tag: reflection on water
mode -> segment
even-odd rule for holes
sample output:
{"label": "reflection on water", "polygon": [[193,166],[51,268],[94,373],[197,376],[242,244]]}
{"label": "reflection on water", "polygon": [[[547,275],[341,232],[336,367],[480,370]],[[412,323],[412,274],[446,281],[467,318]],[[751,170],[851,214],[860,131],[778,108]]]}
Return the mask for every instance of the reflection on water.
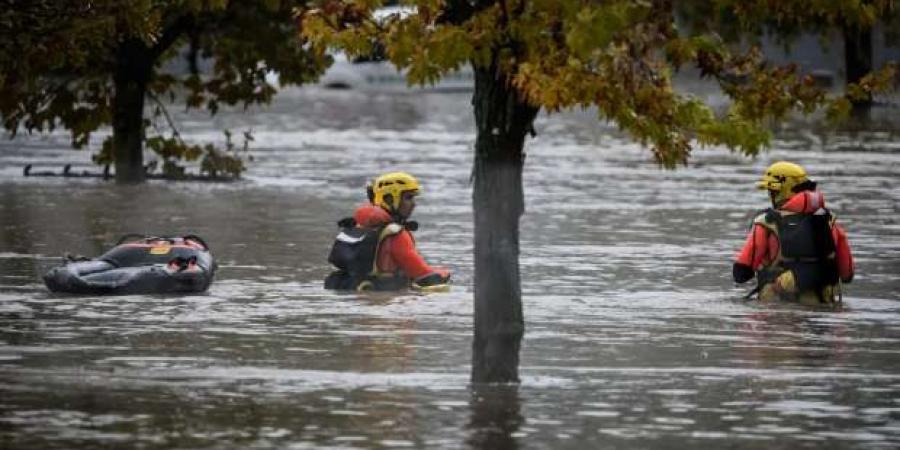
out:
{"label": "reflection on water", "polygon": [[[20,176],[23,162],[58,165],[89,160],[89,153],[66,150],[66,135],[0,142],[0,442],[4,448],[492,448],[799,448],[896,448],[900,442],[900,279],[900,208],[898,139],[893,131],[824,134],[807,130],[781,133],[771,152],[749,161],[720,149],[697,150],[693,165],[673,172],[659,170],[646,152],[584,112],[539,118],[524,177],[528,208],[522,222],[522,270],[527,332],[522,352],[522,386],[468,386],[471,326],[471,220],[469,177],[473,136],[466,95],[382,96],[295,90],[271,107],[248,116],[228,113],[215,117],[215,127],[255,130],[255,159],[245,181],[222,185],[153,182],[140,186],[117,186],[94,180],[27,179]],[[782,157],[799,161],[819,180],[833,209],[850,233],[859,276],[846,290],[844,308],[833,311],[743,301],[746,288],[731,285],[729,261],[741,243],[753,210],[767,206],[752,184],[764,167]],[[420,176],[425,190],[416,212],[419,247],[429,261],[453,268],[456,284],[448,294],[338,294],[320,289],[336,221],[364,199],[363,184],[375,173],[401,168]],[[216,281],[204,296],[71,297],[47,293],[39,277],[65,253],[97,255],[127,232],[196,233],[208,241],[220,265]],[[183,116],[185,138],[198,141],[222,139],[204,117]]]}

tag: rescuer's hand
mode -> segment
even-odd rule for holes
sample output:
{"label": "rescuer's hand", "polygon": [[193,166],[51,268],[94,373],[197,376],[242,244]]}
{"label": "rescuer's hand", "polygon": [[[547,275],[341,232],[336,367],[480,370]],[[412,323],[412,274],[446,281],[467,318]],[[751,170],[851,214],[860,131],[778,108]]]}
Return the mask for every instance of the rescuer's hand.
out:
{"label": "rescuer's hand", "polygon": [[420,287],[432,286],[435,285],[446,284],[450,276],[449,272],[445,269],[436,269],[435,271],[430,273],[415,280],[414,284]]}
{"label": "rescuer's hand", "polygon": [[735,282],[740,283],[744,283],[752,279],[755,274],[752,268],[746,265],[738,263],[733,263],[733,278]]}

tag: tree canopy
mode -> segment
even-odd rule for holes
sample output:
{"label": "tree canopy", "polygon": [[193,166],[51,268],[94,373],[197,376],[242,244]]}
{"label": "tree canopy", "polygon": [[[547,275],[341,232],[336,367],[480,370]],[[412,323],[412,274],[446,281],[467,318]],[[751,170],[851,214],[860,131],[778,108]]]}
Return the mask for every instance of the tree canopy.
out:
{"label": "tree canopy", "polygon": [[[376,20],[371,14],[382,2],[324,0],[304,15],[303,36],[323,48],[338,48],[355,55],[370,52],[375,41],[384,44],[389,61],[407,72],[409,83],[428,84],[464,64],[487,65],[493,50],[499,51],[498,70],[531,104],[552,111],[573,107],[597,106],[602,120],[611,120],[651,148],[656,159],[666,167],[686,162],[693,144],[717,144],[755,155],[768,141],[767,120],[779,120],[797,109],[808,113],[820,107],[830,108],[836,117],[845,109],[850,98],[889,88],[897,66],[890,66],[850,87],[846,96],[828,96],[794,65],[776,66],[767,62],[757,46],[742,51],[728,45],[715,30],[678,30],[671,0],[637,1],[633,0],[591,1],[567,0],[452,1],[430,0],[405,2],[415,6],[415,13],[390,15]],[[775,21],[777,26],[798,27],[807,22],[870,24],[886,13],[889,1],[820,2],[747,2],[718,0],[714,6],[739,18],[747,29]],[[675,91],[672,82],[673,73],[686,65],[699,68],[703,76],[715,78],[733,103],[726,113],[718,115],[698,98]]]}
{"label": "tree canopy", "polygon": [[[794,0],[774,2],[760,0],[740,1],[731,0],[701,1],[686,0],[677,3],[677,9],[689,28],[694,32],[716,33],[731,42],[747,41],[756,43],[760,37],[765,37],[788,47],[803,34],[818,35],[823,44],[835,42],[834,38],[837,34],[843,38],[843,75],[846,87],[846,96],[828,106],[842,115],[850,105],[867,109],[871,104],[873,96],[894,88],[897,71],[896,61],[890,62],[883,67],[875,67],[873,51],[873,35],[877,26],[881,26],[886,44],[896,44],[900,42],[896,29],[900,23],[900,15],[891,0],[860,0],[839,2],[827,1],[802,1]],[[831,54],[838,61],[842,55],[837,50]]]}
{"label": "tree canopy", "polygon": [[[145,95],[152,103],[153,118],[168,119],[163,104],[182,97],[189,108],[203,108],[214,114],[221,105],[248,105],[269,102],[276,91],[265,79],[270,70],[279,73],[281,84],[297,84],[316,79],[327,63],[325,55],[308,52],[297,35],[297,23],[292,11],[305,3],[301,1],[275,0],[38,0],[22,1],[8,0],[0,12],[0,110],[5,128],[13,134],[20,131],[41,132],[61,127],[71,131],[73,147],[86,146],[93,132],[105,125],[113,125],[113,136],[105,142],[95,159],[102,163],[116,162],[116,170],[141,169],[141,146],[150,123],[143,115]],[[206,170],[240,173],[243,163],[213,147],[186,144],[174,129],[168,133],[158,132],[146,142],[162,158],[167,169],[177,169],[173,161],[203,157]],[[164,73],[162,64],[183,57],[189,69],[185,74]],[[204,71],[198,67],[209,60],[212,69]],[[129,165],[120,167],[123,158],[130,158]]]}

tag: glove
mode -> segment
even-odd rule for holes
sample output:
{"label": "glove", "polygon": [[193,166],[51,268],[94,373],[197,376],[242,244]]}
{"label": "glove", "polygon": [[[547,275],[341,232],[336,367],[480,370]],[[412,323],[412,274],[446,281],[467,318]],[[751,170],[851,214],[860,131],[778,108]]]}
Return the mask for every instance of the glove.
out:
{"label": "glove", "polygon": [[733,278],[735,282],[740,283],[744,283],[750,280],[754,277],[755,273],[752,268],[746,265],[739,263],[733,263]]}
{"label": "glove", "polygon": [[414,281],[414,284],[419,287],[424,287],[445,284],[448,282],[450,276],[449,272],[445,269],[439,269],[434,272],[432,272],[419,278]]}

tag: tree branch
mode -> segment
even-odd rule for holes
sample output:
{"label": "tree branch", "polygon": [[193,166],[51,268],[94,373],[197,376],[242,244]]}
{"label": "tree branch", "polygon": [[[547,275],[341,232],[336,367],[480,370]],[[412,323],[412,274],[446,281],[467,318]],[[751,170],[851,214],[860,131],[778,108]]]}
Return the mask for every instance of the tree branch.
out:
{"label": "tree branch", "polygon": [[172,133],[173,137],[179,141],[179,143],[184,144],[179,132],[175,125],[174,121],[171,117],[166,107],[152,91],[148,91],[147,94],[150,99],[155,103],[166,120],[168,125],[172,129]]}
{"label": "tree branch", "polygon": [[194,14],[187,14],[179,17],[169,26],[164,29],[161,36],[150,50],[154,60],[167,50],[184,34],[194,28],[196,20]]}
{"label": "tree branch", "polygon": [[494,2],[490,1],[474,2],[470,0],[448,0],[444,9],[436,23],[446,23],[454,25],[460,25],[473,16],[477,12],[486,8]]}

